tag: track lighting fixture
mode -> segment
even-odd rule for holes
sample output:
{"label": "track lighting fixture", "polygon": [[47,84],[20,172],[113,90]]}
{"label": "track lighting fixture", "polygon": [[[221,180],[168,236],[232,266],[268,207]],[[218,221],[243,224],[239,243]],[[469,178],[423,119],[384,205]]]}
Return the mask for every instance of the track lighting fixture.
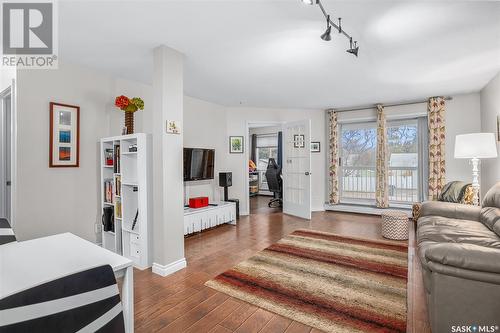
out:
{"label": "track lighting fixture", "polygon": [[325,41],[330,41],[331,39],[331,27],[329,19],[329,16],[327,16],[327,28],[325,32],[321,35],[321,39]]}
{"label": "track lighting fixture", "polygon": [[341,22],[341,17],[338,18],[338,24],[337,24],[330,20],[330,15],[326,11],[323,6],[320,0],[300,0],[304,3],[309,5],[313,5],[317,4],[320,8],[327,22],[327,28],[325,32],[321,35],[321,39],[327,41],[331,41],[331,32],[332,26],[338,30],[339,34],[341,34],[348,38],[350,42],[350,47],[347,52],[356,56],[358,56],[359,47],[357,45],[357,41],[353,42],[353,38],[347,33],[342,29]]}
{"label": "track lighting fixture", "polygon": [[347,52],[352,54],[356,56],[356,57],[358,56],[358,52],[359,48],[356,41],[355,40],[353,45],[352,37],[350,40],[350,47],[347,51]]}

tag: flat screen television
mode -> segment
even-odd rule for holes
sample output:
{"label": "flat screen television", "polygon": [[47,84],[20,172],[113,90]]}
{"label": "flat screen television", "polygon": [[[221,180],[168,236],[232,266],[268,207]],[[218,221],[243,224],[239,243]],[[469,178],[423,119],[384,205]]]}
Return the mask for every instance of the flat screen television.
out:
{"label": "flat screen television", "polygon": [[189,148],[184,148],[183,158],[184,168],[184,181],[194,181],[201,180],[214,179],[214,165],[215,149]]}

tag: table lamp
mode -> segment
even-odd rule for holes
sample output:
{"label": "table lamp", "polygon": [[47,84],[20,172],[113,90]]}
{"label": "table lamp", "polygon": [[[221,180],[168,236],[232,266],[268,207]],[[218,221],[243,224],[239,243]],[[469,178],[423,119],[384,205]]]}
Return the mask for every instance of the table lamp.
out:
{"label": "table lamp", "polygon": [[491,158],[497,158],[497,151],[495,137],[494,133],[472,133],[470,134],[465,134],[457,135],[455,141],[455,146],[454,157],[461,159],[470,159],[472,164],[472,185],[474,194],[473,199],[473,205],[479,205],[479,191],[480,187],[479,180],[479,165],[480,159]]}

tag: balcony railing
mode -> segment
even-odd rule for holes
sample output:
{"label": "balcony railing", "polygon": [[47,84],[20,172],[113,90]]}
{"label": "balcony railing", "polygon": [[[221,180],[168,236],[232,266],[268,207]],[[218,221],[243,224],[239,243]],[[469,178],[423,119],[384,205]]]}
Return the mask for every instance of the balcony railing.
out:
{"label": "balcony railing", "polygon": [[[376,174],[375,167],[344,167],[342,169],[342,175],[340,180],[341,184],[341,200],[362,200],[367,201],[375,200],[376,178]],[[389,202],[398,203],[412,203],[418,201],[419,196],[418,189],[418,171],[416,167],[390,167],[388,177]]]}

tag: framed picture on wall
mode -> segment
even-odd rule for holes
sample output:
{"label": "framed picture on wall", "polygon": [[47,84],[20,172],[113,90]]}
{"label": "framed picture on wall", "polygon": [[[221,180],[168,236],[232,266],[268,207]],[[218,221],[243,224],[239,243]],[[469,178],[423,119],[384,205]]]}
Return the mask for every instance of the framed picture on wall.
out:
{"label": "framed picture on wall", "polygon": [[243,136],[230,136],[229,139],[229,143],[230,153],[243,153],[244,151],[244,140]]}
{"label": "framed picture on wall", "polygon": [[295,134],[293,137],[294,148],[304,148],[305,146],[305,136],[303,135],[299,135]]}
{"label": "framed picture on wall", "polygon": [[321,151],[320,146],[320,142],[311,142],[311,152],[318,153]]}
{"label": "framed picture on wall", "polygon": [[49,167],[79,167],[79,152],[80,130],[80,126],[79,122],[80,118],[80,107],[76,106],[52,102],[50,104],[50,133],[49,162]]}

